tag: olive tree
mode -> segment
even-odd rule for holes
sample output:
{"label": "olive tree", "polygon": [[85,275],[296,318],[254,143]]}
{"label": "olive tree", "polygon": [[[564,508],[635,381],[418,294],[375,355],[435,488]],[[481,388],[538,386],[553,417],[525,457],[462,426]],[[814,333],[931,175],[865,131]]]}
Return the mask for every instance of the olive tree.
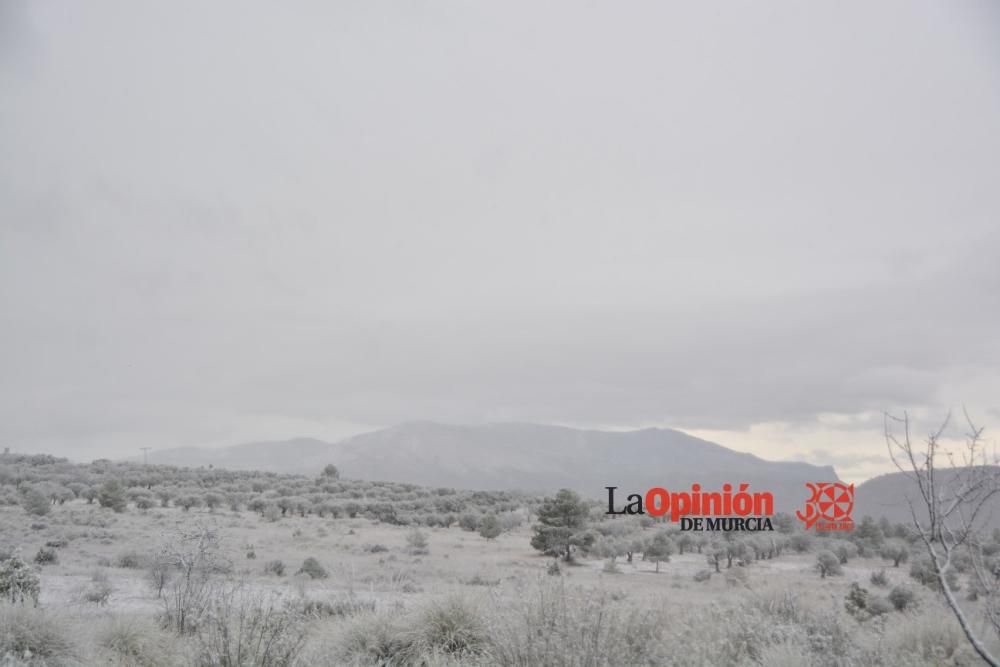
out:
{"label": "olive tree", "polygon": [[654,535],[646,545],[643,554],[644,559],[655,562],[655,571],[659,574],[661,562],[669,562],[671,554],[674,554],[674,544],[665,533],[661,531]]}
{"label": "olive tree", "polygon": [[842,568],[840,559],[836,554],[831,551],[823,551],[817,554],[816,564],[816,568],[819,572],[822,579],[829,575],[837,575],[842,574]]}
{"label": "olive tree", "polygon": [[900,563],[907,561],[909,557],[909,548],[907,544],[901,540],[890,540],[883,545],[880,554],[883,559],[893,562],[894,567],[899,567]]}
{"label": "olive tree", "polygon": [[707,564],[713,567],[718,574],[721,570],[720,569],[721,562],[726,558],[727,551],[725,545],[719,542],[715,541],[709,544],[706,549],[706,560]]}
{"label": "olive tree", "polygon": [[97,499],[101,507],[109,508],[118,513],[124,512],[127,506],[127,500],[124,489],[119,481],[112,479],[104,483],[97,492]]}
{"label": "olive tree", "polygon": [[43,493],[36,489],[32,488],[26,492],[22,500],[22,505],[28,513],[37,516],[44,516],[50,512],[51,504],[48,498]]}

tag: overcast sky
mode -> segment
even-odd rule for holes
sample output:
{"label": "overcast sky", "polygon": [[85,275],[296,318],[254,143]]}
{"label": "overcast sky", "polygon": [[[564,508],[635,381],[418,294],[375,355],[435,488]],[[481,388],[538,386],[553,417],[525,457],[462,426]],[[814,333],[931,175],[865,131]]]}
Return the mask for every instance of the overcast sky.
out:
{"label": "overcast sky", "polygon": [[0,445],[79,458],[134,455],[140,446],[214,445],[297,436],[335,438],[412,419],[469,422],[514,420],[621,429],[656,425],[680,428],[765,457],[834,464],[843,477],[859,480],[888,468],[881,434],[881,411],[907,409],[929,421],[964,403],[995,434],[1000,422],[1000,7],[993,0],[849,2],[476,2],[468,0],[293,2],[51,2],[0,0]]}

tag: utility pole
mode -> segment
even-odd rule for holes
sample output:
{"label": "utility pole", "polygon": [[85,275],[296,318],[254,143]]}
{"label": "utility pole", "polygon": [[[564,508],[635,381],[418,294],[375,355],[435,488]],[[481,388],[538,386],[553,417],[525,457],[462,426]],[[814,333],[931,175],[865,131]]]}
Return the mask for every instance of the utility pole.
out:
{"label": "utility pole", "polygon": [[143,452],[144,458],[144,465],[148,465],[147,454],[151,447],[142,447],[140,448]]}

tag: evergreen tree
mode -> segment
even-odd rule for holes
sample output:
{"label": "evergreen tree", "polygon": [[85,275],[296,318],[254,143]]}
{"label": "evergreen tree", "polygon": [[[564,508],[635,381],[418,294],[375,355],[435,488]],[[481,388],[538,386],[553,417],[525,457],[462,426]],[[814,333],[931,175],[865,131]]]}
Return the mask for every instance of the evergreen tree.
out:
{"label": "evergreen tree", "polygon": [[561,556],[567,561],[572,560],[572,547],[577,546],[587,547],[593,542],[594,536],[586,531],[589,514],[589,506],[576,493],[568,489],[561,489],[554,498],[547,498],[538,511],[538,524],[534,527],[535,533],[531,541],[532,547],[547,554]]}

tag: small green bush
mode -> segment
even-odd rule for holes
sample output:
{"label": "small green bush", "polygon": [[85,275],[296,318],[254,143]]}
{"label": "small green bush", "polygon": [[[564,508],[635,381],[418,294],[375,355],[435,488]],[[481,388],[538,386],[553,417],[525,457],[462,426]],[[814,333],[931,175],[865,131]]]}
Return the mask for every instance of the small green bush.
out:
{"label": "small green bush", "polygon": [[275,559],[264,564],[263,570],[265,574],[269,574],[281,577],[285,575],[285,564],[280,560]]}
{"label": "small green bush", "polygon": [[472,659],[483,654],[489,642],[489,632],[478,611],[473,605],[462,597],[452,596],[443,600],[432,602],[422,609],[411,622],[410,626],[404,634],[406,645],[403,655],[409,660],[404,664],[420,664],[425,656],[434,655],[448,655],[458,659]]}
{"label": "small green bush", "polygon": [[501,583],[501,579],[489,579],[479,573],[477,573],[463,583],[467,585],[476,586],[485,586],[490,587],[497,586]]}
{"label": "small green bush", "polygon": [[746,567],[733,567],[725,571],[724,579],[727,585],[734,587],[744,587],[748,586],[749,580],[749,575]]}
{"label": "small green bush", "polygon": [[172,664],[167,656],[172,652],[171,639],[157,624],[141,616],[132,614],[121,614],[110,617],[99,626],[95,634],[97,646],[111,657],[110,664],[140,667],[155,667]]}
{"label": "small green bush", "polygon": [[868,591],[855,582],[851,584],[848,594],[845,601],[845,607],[848,613],[861,620],[868,615],[869,595]]}
{"label": "small green bush", "polygon": [[[928,556],[911,562],[910,575],[913,579],[933,590],[941,590],[940,582],[932,562]],[[957,573],[953,570],[947,570],[944,575],[946,583],[952,591],[956,591],[960,589],[960,585]]]}
{"label": "small green bush", "polygon": [[150,559],[146,556],[134,550],[130,550],[121,553],[117,556],[114,562],[116,567],[126,569],[140,569],[145,568],[148,564]]}
{"label": "small green bush", "polygon": [[483,516],[479,523],[478,529],[480,536],[488,540],[492,540],[498,537],[503,531],[501,524],[498,518],[495,514],[490,513]]}
{"label": "small green bush", "polygon": [[324,567],[320,564],[318,560],[313,557],[308,557],[303,562],[296,574],[304,574],[308,576],[312,579],[323,579],[328,577],[328,573]]}
{"label": "small green bush", "polygon": [[80,598],[82,601],[100,606],[105,606],[113,592],[113,588],[109,581],[105,580],[103,581],[92,581],[84,587],[80,594]]}
{"label": "small green bush", "polygon": [[428,545],[427,535],[418,529],[414,529],[408,533],[406,538],[407,544],[411,549],[420,550],[426,549]]}
{"label": "small green bush", "polygon": [[891,590],[888,596],[888,600],[896,610],[901,611],[913,608],[916,604],[916,598],[915,594],[911,589],[901,586],[897,586]]}
{"label": "small green bush", "polygon": [[891,612],[894,608],[892,603],[887,598],[879,596],[874,596],[869,600],[868,607],[868,612],[873,616],[880,616]]}
{"label": "small green bush", "polygon": [[348,617],[367,612],[375,612],[375,601],[358,599],[352,595],[337,599],[324,601],[308,599],[303,601],[300,608],[301,613],[313,617]]}
{"label": "small green bush", "polygon": [[398,661],[398,657],[404,648],[401,629],[397,617],[385,614],[368,613],[359,615],[347,621],[342,627],[336,643],[339,661],[329,664],[360,665],[388,665],[406,664]]}
{"label": "small green bush", "polygon": [[154,507],[156,503],[153,497],[146,495],[142,495],[135,498],[135,502],[137,509],[141,510],[146,511]]}
{"label": "small green bush", "polygon": [[[32,656],[33,660],[29,665],[74,665],[81,664],[82,650],[72,633],[67,632],[68,622],[64,619],[40,608],[25,606],[14,606],[0,605],[0,656]],[[15,660],[12,665],[23,664]]]}
{"label": "small green bush", "polygon": [[49,565],[58,563],[58,554],[54,549],[43,547],[41,547],[36,554],[34,558],[34,562],[40,565]]}

